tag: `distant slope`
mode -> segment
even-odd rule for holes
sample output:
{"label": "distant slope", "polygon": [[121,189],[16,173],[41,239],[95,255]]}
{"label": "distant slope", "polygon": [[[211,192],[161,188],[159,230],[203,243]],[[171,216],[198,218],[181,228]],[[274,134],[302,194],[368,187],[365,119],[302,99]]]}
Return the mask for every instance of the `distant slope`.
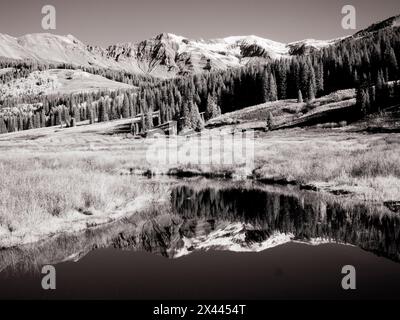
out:
{"label": "distant slope", "polygon": [[[356,103],[354,89],[347,89],[334,92],[330,94],[316,99],[312,102],[308,103],[300,103],[293,99],[270,102],[248,107],[228,113],[223,114],[220,116],[212,119],[206,124],[209,128],[233,125],[244,125],[248,124],[264,127],[266,126],[266,120],[270,113],[273,117],[273,125],[275,129],[281,129],[307,125],[345,120],[351,117],[350,112]],[[341,117],[344,119],[337,119]]]}
{"label": "distant slope", "polygon": [[368,35],[368,34],[376,32],[383,29],[390,28],[400,27],[400,15],[396,15],[380,22],[373,24],[367,28],[364,29],[354,34],[354,37],[362,37]]}
{"label": "distant slope", "polygon": [[11,72],[15,69],[12,68],[2,68],[4,69],[0,69],[0,76]]}
{"label": "distant slope", "polygon": [[55,70],[39,71],[33,72],[26,78],[17,79],[3,85],[0,85],[0,100],[9,97],[16,97],[20,95],[35,95],[46,94],[46,95],[59,93],[62,94],[69,94],[83,92],[91,92],[101,90],[107,90],[128,89],[133,87],[129,85],[109,80],[101,76],[95,75],[78,70],[53,69]]}

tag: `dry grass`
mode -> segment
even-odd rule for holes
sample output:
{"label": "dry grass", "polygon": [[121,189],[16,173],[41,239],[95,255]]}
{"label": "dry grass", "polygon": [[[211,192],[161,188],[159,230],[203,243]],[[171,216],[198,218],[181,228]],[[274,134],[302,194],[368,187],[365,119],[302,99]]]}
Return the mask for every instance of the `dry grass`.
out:
{"label": "dry grass", "polygon": [[318,113],[338,108],[349,107],[355,104],[355,89],[348,89],[334,92],[334,93],[316,99],[311,102],[298,103],[296,99],[281,100],[273,102],[269,102],[226,113],[216,118],[210,120],[209,123],[212,126],[220,126],[225,124],[229,124],[233,122],[249,122],[261,121],[265,122],[270,112],[273,116],[274,120],[274,125],[282,125],[287,124],[303,116],[308,116],[315,113]]}
{"label": "dry grass", "polygon": [[354,192],[362,198],[375,201],[400,200],[400,138],[389,135],[376,135],[366,136],[353,133],[341,132],[337,128],[334,135],[331,131],[311,132],[312,137],[295,130],[282,133],[280,139],[272,136],[258,146],[258,150],[256,158],[257,168],[256,173],[262,177],[282,177],[289,180],[295,180],[304,183],[313,183],[327,186],[334,189],[339,188]]}
{"label": "dry grass", "polygon": [[[96,158],[83,154],[50,154],[28,155],[24,153],[0,154],[0,244],[7,246],[1,239],[8,241],[10,236],[14,237],[11,244],[33,241],[40,239],[55,232],[76,231],[91,225],[102,224],[147,209],[166,197],[166,190],[161,184],[149,183],[137,176],[118,175],[113,172],[110,162],[102,162],[102,157]],[[115,161],[113,166],[118,166],[121,162]]]}

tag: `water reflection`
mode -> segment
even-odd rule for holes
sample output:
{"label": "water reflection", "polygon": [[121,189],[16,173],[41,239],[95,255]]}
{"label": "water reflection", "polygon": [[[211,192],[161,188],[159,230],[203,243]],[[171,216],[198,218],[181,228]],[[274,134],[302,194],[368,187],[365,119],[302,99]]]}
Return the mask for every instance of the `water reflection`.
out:
{"label": "water reflection", "polygon": [[[282,234],[291,235],[291,240],[297,240],[312,243],[331,242],[351,244],[391,259],[398,261],[400,257],[399,253],[400,237],[400,217],[383,206],[369,203],[330,196],[317,193],[300,191],[295,188],[284,188],[253,186],[233,187],[216,186],[203,188],[186,185],[177,187],[172,194],[173,210],[190,225],[189,230],[194,230],[199,221],[205,220],[209,221],[209,228],[213,229],[218,221],[239,222],[249,226],[244,232],[248,242],[254,241],[261,242],[273,234]],[[183,228],[183,234],[189,237],[193,236],[187,228]]]}
{"label": "water reflection", "polygon": [[298,241],[310,244],[318,244],[330,242],[354,245],[395,261],[399,261],[399,247],[400,217],[383,206],[311,192],[298,190],[294,187],[275,187],[246,182],[231,182],[204,180],[178,182],[171,191],[171,201],[157,208],[105,226],[94,228],[83,233],[72,235],[63,235],[32,245],[0,251],[0,269],[19,271],[31,270],[45,264],[55,264],[70,260],[78,260],[92,250],[109,247],[150,252],[170,258],[177,258],[195,251],[210,249],[243,252],[261,251],[291,241]]}

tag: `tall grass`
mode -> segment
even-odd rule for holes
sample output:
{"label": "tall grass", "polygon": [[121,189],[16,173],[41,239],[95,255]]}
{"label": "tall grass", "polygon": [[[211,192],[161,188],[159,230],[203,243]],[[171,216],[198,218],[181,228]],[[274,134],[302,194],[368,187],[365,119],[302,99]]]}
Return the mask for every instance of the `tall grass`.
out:
{"label": "tall grass", "polygon": [[[0,226],[10,231],[14,231],[23,228],[33,229],[37,225],[54,218],[66,218],[70,215],[81,213],[91,214],[95,212],[108,212],[133,200],[139,195],[145,194],[148,187],[132,176],[122,176],[113,174],[105,170],[101,170],[95,164],[89,165],[82,165],[86,160],[81,158],[71,159],[64,167],[56,163],[58,159],[38,158],[29,158],[15,157],[12,161],[8,159],[2,159],[0,167]],[[62,163],[61,159],[58,163]]]}
{"label": "tall grass", "polygon": [[258,153],[256,157],[256,172],[259,176],[272,177],[280,177],[305,183],[323,183],[335,187],[341,187],[353,191],[367,199],[380,201],[391,200],[400,200],[400,140],[396,143],[388,143],[384,141],[372,142],[365,145],[363,141],[354,140],[350,141],[343,140],[339,141],[318,141],[311,139],[305,143],[293,143],[289,141],[280,141],[280,143],[271,143],[269,148],[264,147],[267,151]]}

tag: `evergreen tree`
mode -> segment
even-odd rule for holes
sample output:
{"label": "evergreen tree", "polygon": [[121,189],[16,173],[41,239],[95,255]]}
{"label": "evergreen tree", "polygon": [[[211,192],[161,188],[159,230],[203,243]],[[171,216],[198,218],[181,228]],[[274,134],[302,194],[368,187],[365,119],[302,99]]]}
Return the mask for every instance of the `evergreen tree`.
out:
{"label": "evergreen tree", "polygon": [[208,94],[206,111],[205,115],[207,120],[214,118],[220,115],[221,113],[220,107],[217,104],[215,98]]}
{"label": "evergreen tree", "polygon": [[363,116],[367,115],[369,107],[369,100],[368,91],[363,88],[359,87],[356,91],[356,99],[358,107],[359,107],[360,113]]}
{"label": "evergreen tree", "polygon": [[122,106],[122,117],[125,118],[129,118],[130,116],[130,104],[129,100],[128,95],[126,92],[124,95]]}
{"label": "evergreen tree", "polygon": [[100,122],[104,122],[105,116],[104,100],[102,97],[98,103],[98,121]]}
{"label": "evergreen tree", "polygon": [[269,131],[273,129],[274,125],[274,120],[273,116],[271,112],[268,112],[266,124],[266,129]]}
{"label": "evergreen tree", "polygon": [[104,116],[103,121],[105,122],[109,121],[110,104],[110,102],[109,98],[106,98],[103,105],[104,110],[103,108]]}
{"label": "evergreen tree", "polygon": [[311,101],[315,99],[316,85],[316,81],[314,69],[311,65],[309,68],[308,91],[308,97],[307,95],[308,101]]}
{"label": "evergreen tree", "polygon": [[153,128],[153,111],[150,109],[149,109],[146,114],[145,122],[145,126],[146,130],[149,130]]}
{"label": "evergreen tree", "polygon": [[269,101],[274,101],[278,100],[277,89],[275,78],[273,74],[271,73],[270,73],[268,85],[269,97]]}
{"label": "evergreen tree", "polygon": [[181,116],[182,122],[182,127],[181,129],[185,128],[187,129],[192,127],[191,116],[188,102],[184,102],[183,104]]}
{"label": "evergreen tree", "polygon": [[8,131],[5,123],[3,118],[1,116],[0,119],[0,134],[7,133]]}
{"label": "evergreen tree", "polygon": [[262,80],[262,100],[263,102],[267,102],[270,101],[270,96],[269,73],[267,68],[265,68],[263,73]]}
{"label": "evergreen tree", "polygon": [[299,103],[303,103],[303,99],[301,90],[298,90],[298,95],[297,102]]}
{"label": "evergreen tree", "polygon": [[190,114],[189,116],[191,120],[190,123],[191,123],[191,127],[193,130],[200,131],[204,128],[204,123],[199,112],[199,110],[197,104],[196,104],[191,101],[189,101],[189,106]]}
{"label": "evergreen tree", "polygon": [[386,79],[387,81],[394,80],[399,80],[397,79],[398,71],[398,65],[396,55],[393,49],[393,48],[388,46],[385,52],[386,70],[386,75],[387,73]]}
{"label": "evergreen tree", "polygon": [[89,122],[90,124],[94,124],[95,122],[95,117],[93,107],[94,106],[90,105],[89,110]]}
{"label": "evergreen tree", "polygon": [[314,86],[310,77],[308,88],[308,101],[313,101],[315,99],[315,95]]}
{"label": "evergreen tree", "polygon": [[46,117],[45,110],[46,109],[42,108],[40,114],[40,119],[41,127],[46,127]]}

